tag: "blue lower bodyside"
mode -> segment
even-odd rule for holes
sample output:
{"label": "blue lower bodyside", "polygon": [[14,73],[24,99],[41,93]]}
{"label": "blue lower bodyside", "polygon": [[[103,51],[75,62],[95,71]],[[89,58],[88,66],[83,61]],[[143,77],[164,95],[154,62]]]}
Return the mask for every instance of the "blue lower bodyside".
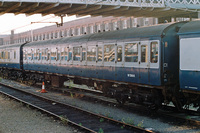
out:
{"label": "blue lower bodyside", "polygon": [[35,71],[39,71],[53,73],[68,75],[78,76],[82,77],[93,78],[111,80],[113,80],[121,82],[126,82],[137,83],[141,84],[154,85],[158,86],[161,85],[160,73],[159,69],[143,69],[139,68],[123,67],[113,67],[107,66],[109,67],[101,66],[90,66],[70,65],[62,65],[44,64],[24,64],[24,70]]}
{"label": "blue lower bodyside", "polygon": [[2,63],[1,62],[0,67],[5,67],[11,69],[20,69],[20,64],[18,63]]}
{"label": "blue lower bodyside", "polygon": [[200,79],[200,71],[185,71],[181,70],[179,74],[180,80],[180,88],[184,90],[185,88],[185,90],[200,91],[200,81],[199,83]]}

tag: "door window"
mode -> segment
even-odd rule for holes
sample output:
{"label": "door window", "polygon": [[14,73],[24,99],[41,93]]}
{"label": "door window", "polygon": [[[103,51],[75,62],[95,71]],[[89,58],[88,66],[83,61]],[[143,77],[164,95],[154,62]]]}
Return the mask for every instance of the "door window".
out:
{"label": "door window", "polygon": [[141,61],[142,63],[146,63],[148,60],[148,46],[146,45],[142,45],[141,48]]}
{"label": "door window", "polygon": [[87,53],[87,61],[96,61],[96,46],[88,46]]}
{"label": "door window", "polygon": [[98,61],[102,61],[102,47],[98,47]]}
{"label": "door window", "polygon": [[73,50],[73,60],[76,61],[80,61],[81,55],[81,47],[74,47]]}
{"label": "door window", "polygon": [[151,48],[150,52],[151,50],[150,61],[152,63],[157,63],[158,61],[158,42],[151,42]]}
{"label": "door window", "polygon": [[104,61],[107,62],[114,62],[115,60],[115,45],[113,44],[109,45],[105,45],[104,48]]}
{"label": "door window", "polygon": [[126,44],[125,47],[125,62],[137,62],[138,60],[138,44],[136,43],[128,43],[130,44]]}
{"label": "door window", "polygon": [[122,62],[122,46],[117,46],[117,62]]}

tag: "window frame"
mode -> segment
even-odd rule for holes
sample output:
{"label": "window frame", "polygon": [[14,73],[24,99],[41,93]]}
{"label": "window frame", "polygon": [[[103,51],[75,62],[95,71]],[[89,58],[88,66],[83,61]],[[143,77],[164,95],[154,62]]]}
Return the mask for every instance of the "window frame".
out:
{"label": "window frame", "polygon": [[[150,63],[157,63],[158,61],[158,55],[159,49],[158,51],[159,47],[159,46],[158,42],[157,41],[154,41],[150,42]],[[154,52],[152,55],[152,49],[153,51],[152,46],[154,42],[156,42],[158,43],[154,44],[157,45],[156,52],[158,53],[155,54]],[[156,60],[154,62],[153,60],[152,56],[153,58],[153,54],[154,54],[154,58],[156,58]]]}
{"label": "window frame", "polygon": [[[103,59],[104,66],[115,66],[115,65],[116,61],[115,63],[116,59],[116,46],[117,46],[116,42],[109,42],[111,43],[108,42],[106,43],[104,43],[103,46],[103,55],[102,59]],[[104,54],[105,50],[104,52],[105,48],[106,45],[114,45],[114,52],[115,50],[114,57],[114,61],[110,62],[105,61],[107,62],[105,62],[104,57],[105,59],[105,52]]]}
{"label": "window frame", "polygon": [[[123,43],[123,58],[124,66],[127,67],[132,67],[139,68],[139,58],[140,58],[139,54],[140,54],[139,50],[140,40],[137,40],[133,41],[127,41]],[[131,44],[134,43],[138,44],[138,61],[136,62],[126,62],[125,59],[125,50],[126,44]]]}
{"label": "window frame", "polygon": [[[149,58],[150,70],[151,68],[158,69],[160,65],[161,55],[160,56],[161,51],[160,53],[161,47],[160,40],[150,40],[149,43],[150,48],[149,51],[149,55],[150,53]],[[151,60],[151,43],[153,42],[157,42],[158,46],[158,52],[157,57],[158,55],[157,59],[157,62],[156,63],[152,63]]]}
{"label": "window frame", "polygon": [[[82,53],[82,46],[78,45],[76,46],[74,46],[72,52],[73,50],[73,61],[76,62],[81,62],[82,58],[81,59]],[[75,56],[78,55],[78,54],[75,55],[74,51],[76,48],[80,48],[79,49],[79,57],[80,55],[79,60],[75,60]]]}
{"label": "window frame", "polygon": [[[86,47],[87,50],[86,54],[87,52],[86,58],[87,62],[96,63],[97,59],[96,55],[97,57],[97,45],[95,44],[91,45],[87,45],[87,49]],[[88,60],[89,57],[87,56],[89,55],[88,52],[88,47],[95,47],[95,60],[91,61]],[[93,54],[92,53],[92,55],[93,55]]]}

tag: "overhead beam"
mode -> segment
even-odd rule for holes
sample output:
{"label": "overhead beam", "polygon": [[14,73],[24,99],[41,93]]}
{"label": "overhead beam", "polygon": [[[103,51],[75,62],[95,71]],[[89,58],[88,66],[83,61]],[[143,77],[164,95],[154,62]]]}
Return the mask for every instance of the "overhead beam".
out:
{"label": "overhead beam", "polygon": [[96,11],[90,12],[92,13],[85,12],[87,13],[79,14],[82,15],[88,15],[86,14],[94,15],[98,15],[103,12],[111,11],[112,10],[118,9],[121,7],[119,6],[114,6],[110,7],[102,8]]}
{"label": "overhead beam", "polygon": [[20,7],[22,3],[20,2],[16,4],[4,11],[0,13],[0,15],[7,13],[8,13],[13,10],[19,7],[19,5]]}
{"label": "overhead beam", "polygon": [[36,13],[40,13],[52,8],[58,6],[60,4],[58,3],[54,4],[47,5],[43,8],[41,8],[30,13],[27,14],[32,15]]}
{"label": "overhead beam", "polygon": [[[139,11],[139,10],[141,10],[141,8],[132,8],[132,7],[129,7],[129,9],[128,10],[122,10],[118,12],[118,10],[116,10],[117,12],[115,13],[115,11],[112,12],[110,12],[110,14],[107,14],[107,12],[104,13],[104,15],[109,15],[109,16],[112,16],[113,15],[113,16],[125,16],[129,14],[132,14],[132,15],[129,15],[129,16],[134,16],[133,14],[135,14],[135,12]],[[120,10],[120,9],[119,10]],[[114,13],[115,13],[115,14]],[[114,14],[114,15],[113,14]]]}
{"label": "overhead beam", "polygon": [[126,12],[131,8],[127,7],[121,7],[121,8],[114,10],[116,11],[110,10],[112,11],[107,11],[103,14],[108,14],[110,16],[117,16],[117,14],[121,14],[122,12]]}
{"label": "overhead beam", "polygon": [[36,3],[28,7],[24,8],[21,10],[13,14],[17,15],[21,13],[25,13],[31,9],[35,8],[39,6],[39,3]]}
{"label": "overhead beam", "polygon": [[[53,13],[54,14],[58,14],[58,13],[68,9],[72,7],[72,4],[67,4],[69,5],[65,5],[62,7],[55,7],[57,8],[52,10],[54,11],[48,11],[44,13],[42,13],[43,16]],[[60,14],[59,13],[59,15],[60,15]]]}
{"label": "overhead beam", "polygon": [[84,13],[90,12],[96,10],[98,10],[102,8],[102,5],[95,5],[95,6],[84,10],[78,11],[78,15],[79,13],[80,15]]}
{"label": "overhead beam", "polygon": [[69,15],[74,14],[74,12],[84,9],[86,9],[88,5],[82,5],[78,7],[73,7],[73,4],[71,8],[71,9],[64,10],[61,12],[56,13],[59,14],[68,14]]}

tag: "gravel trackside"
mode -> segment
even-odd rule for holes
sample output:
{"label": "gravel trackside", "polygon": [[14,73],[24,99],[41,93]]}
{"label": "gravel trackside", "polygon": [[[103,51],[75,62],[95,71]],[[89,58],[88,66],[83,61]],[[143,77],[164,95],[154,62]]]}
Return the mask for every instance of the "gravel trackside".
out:
{"label": "gravel trackside", "polygon": [[76,133],[80,132],[78,131],[74,128],[66,125],[66,126],[62,124],[62,122],[54,120],[53,118],[48,117],[36,110],[25,107],[16,101],[10,100],[4,96],[0,94],[0,133]]}
{"label": "gravel trackside", "polygon": [[[175,123],[169,119],[169,121],[158,118],[150,117],[147,115],[140,115],[131,111],[124,110],[119,108],[115,106],[111,106],[103,104],[101,104],[96,101],[93,102],[82,99],[83,95],[79,95],[71,94],[71,96],[67,96],[64,93],[48,91],[48,87],[47,89],[48,93],[40,93],[41,88],[37,88],[28,86],[17,82],[3,79],[1,82],[8,85],[15,87],[19,89],[49,98],[56,100],[54,101],[62,102],[84,109],[88,111],[106,116],[114,119],[150,130],[161,133],[200,133],[200,128],[195,126],[189,125],[183,124],[185,125]],[[34,132],[35,133],[40,133],[40,132],[44,133],[49,132],[47,133],[61,132],[68,133],[76,131],[67,127],[61,130],[62,125],[52,121],[54,120],[47,117],[38,112],[24,107],[19,104],[21,103],[11,105],[7,105],[5,109],[1,107],[4,102],[6,102],[5,99],[0,100],[0,133],[8,133],[4,131],[8,131],[16,133],[18,128],[18,133],[24,133],[26,130],[26,133]],[[7,111],[7,118],[6,115],[3,119],[1,112],[3,110]],[[3,125],[3,123],[7,123],[8,120],[13,123],[6,126]],[[11,114],[9,117],[8,112],[12,110],[16,110],[9,113]],[[16,114],[21,110],[22,110],[22,114]],[[41,123],[44,123],[44,121],[50,122],[42,125]],[[19,119],[15,118],[14,117],[17,115]],[[4,122],[1,120],[7,120]],[[18,126],[19,123],[22,126]],[[62,89],[67,89],[66,87]],[[23,125],[27,124],[27,126]]]}

